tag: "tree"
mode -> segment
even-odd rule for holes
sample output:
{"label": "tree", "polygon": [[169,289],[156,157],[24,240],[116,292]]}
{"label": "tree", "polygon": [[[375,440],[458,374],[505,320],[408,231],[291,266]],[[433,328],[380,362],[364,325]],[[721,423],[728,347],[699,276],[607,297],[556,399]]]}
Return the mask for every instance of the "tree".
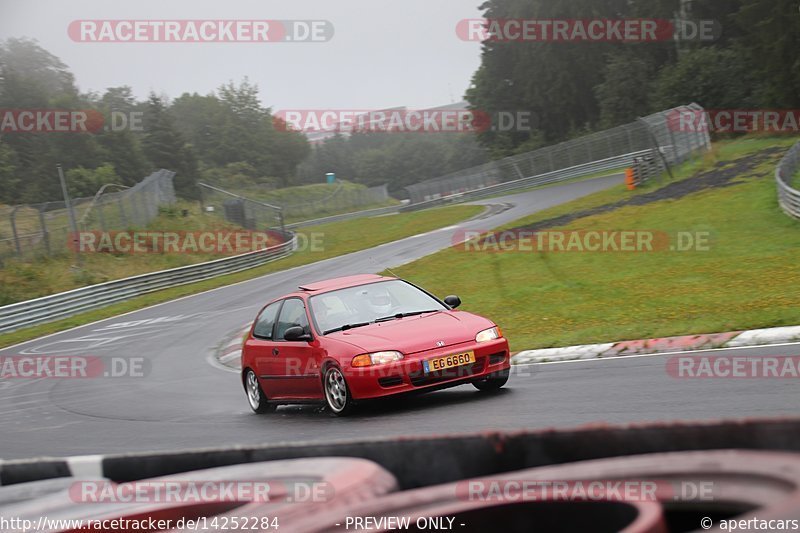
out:
{"label": "tree", "polygon": [[[653,71],[644,59],[634,54],[623,54],[611,57],[605,69],[603,82],[595,87],[595,93],[600,109],[600,127],[611,127],[630,122],[649,113],[650,107],[650,88],[652,84]],[[630,87],[637,87],[633,92]]]}
{"label": "tree", "polygon": [[231,82],[220,86],[216,93],[203,96],[196,94],[185,94],[174,101],[169,110],[176,116],[178,129],[190,140],[206,169],[224,168],[237,163],[243,163],[253,168],[258,179],[265,183],[277,182],[283,185],[289,185],[295,181],[297,167],[310,151],[308,142],[302,134],[292,131],[281,124],[276,129],[270,110],[262,106],[258,94],[258,88],[246,78],[238,84]]}
{"label": "tree", "polygon": [[144,155],[139,137],[139,132],[135,131],[141,112],[141,106],[134,98],[130,87],[124,87],[109,88],[95,104],[95,107],[101,111],[106,120],[106,128],[96,134],[97,141],[101,148],[103,161],[111,164],[117,174],[120,184],[131,186],[140,181],[148,174],[149,164]]}
{"label": "tree", "polygon": [[737,50],[740,54],[740,60],[750,66],[752,73],[749,80],[758,80],[754,85],[755,98],[761,106],[796,109],[800,104],[800,28],[798,22],[798,5],[796,0],[741,0],[741,7],[733,17],[741,35],[738,42]]}
{"label": "tree", "polygon": [[271,162],[271,172],[281,186],[289,186],[294,180],[298,166],[310,153],[310,145],[303,134],[287,129],[274,129],[270,126],[263,126],[269,132],[267,149]]}
{"label": "tree", "polygon": [[[466,94],[472,108],[494,115],[502,111],[527,111],[536,117],[544,138],[551,142],[564,139],[576,130],[596,125],[600,117],[600,110],[593,89],[602,82],[607,53],[622,45],[598,42],[587,43],[541,42],[507,42],[487,40],[482,47],[481,63]],[[625,12],[627,3],[619,0],[489,0],[482,5],[487,19],[544,19],[563,18],[568,19],[613,18]],[[527,142],[536,132],[518,131],[505,132],[487,131],[479,134],[479,139],[497,157],[513,153],[516,146]]]}
{"label": "tree", "polygon": [[175,119],[175,124],[177,128],[187,141],[194,147],[203,163],[209,166],[225,165],[227,157],[219,157],[218,148],[220,131],[225,110],[224,106],[213,93],[205,96],[194,93],[185,93],[171,103],[170,110]]}
{"label": "tree", "polygon": [[677,63],[664,67],[658,76],[655,87],[654,100],[656,108],[665,109],[694,101],[708,109],[720,109],[743,108],[759,105],[759,101],[754,96],[752,90],[754,83],[752,70],[749,65],[741,61],[742,53],[738,50],[709,47],[693,50],[681,56]]}
{"label": "tree", "polygon": [[0,95],[0,103],[4,108],[11,105],[30,108],[48,103],[57,98],[69,100],[77,104],[79,100],[78,91],[74,83],[74,77],[69,71],[66,65],[55,56],[39,46],[35,40],[9,38],[0,47],[0,63],[3,75],[3,89]]}
{"label": "tree", "polygon": [[174,183],[177,194],[187,198],[197,198],[199,194],[196,187],[197,167],[197,162],[191,147],[185,141],[174,125],[174,120],[161,99],[152,93],[147,102],[145,116],[145,131],[142,144],[146,156],[150,162],[153,170],[161,168],[176,172]]}
{"label": "tree", "polygon": [[0,137],[0,184],[3,184],[0,188],[0,201],[6,203],[11,203],[16,199],[15,191],[19,190],[21,184],[21,180],[14,161],[15,155],[11,147],[4,143]]}
{"label": "tree", "polygon": [[[80,95],[74,84],[74,78],[63,63],[32,40],[24,39],[9,39],[0,45],[0,76],[2,83],[0,94],[0,108],[13,110],[68,109],[86,109],[90,107],[88,101]],[[3,184],[8,190],[5,197],[12,202],[39,202],[61,198],[61,191],[55,168],[58,162],[68,169],[81,165],[92,167],[102,164],[101,151],[94,137],[86,133],[38,134],[21,132],[3,134],[3,142],[12,153],[18,187]]]}
{"label": "tree", "polygon": [[671,106],[696,101],[704,105],[735,107],[757,106],[795,107],[800,97],[800,27],[796,23],[796,0],[696,0],[689,4],[674,0],[489,0],[481,6],[488,19],[534,18],[538,19],[649,18],[672,20],[678,14],[692,22],[709,19],[718,21],[724,30],[714,43],[703,42],[611,43],[483,42],[481,62],[465,95],[473,108],[492,113],[506,108],[531,111],[538,117],[539,132],[482,132],[478,138],[494,157],[500,157],[542,144],[551,144],[576,135],[629,121],[636,117]]}
{"label": "tree", "polygon": [[119,184],[120,180],[114,168],[111,164],[106,163],[94,169],[87,169],[83,167],[79,167],[67,170],[65,178],[67,182],[70,194],[73,198],[94,196],[105,184]]}

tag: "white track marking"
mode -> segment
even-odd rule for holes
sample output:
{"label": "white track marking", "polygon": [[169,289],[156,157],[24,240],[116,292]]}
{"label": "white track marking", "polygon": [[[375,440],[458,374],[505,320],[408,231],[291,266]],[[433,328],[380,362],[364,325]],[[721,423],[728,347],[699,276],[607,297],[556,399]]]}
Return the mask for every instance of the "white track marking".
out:
{"label": "white track marking", "polygon": [[235,369],[227,366],[220,363],[216,356],[216,354],[213,350],[206,358],[206,360],[212,367],[226,371],[238,374],[240,373],[240,369]]}
{"label": "white track marking", "polygon": [[532,365],[544,365],[563,364],[621,360],[625,359],[661,356],[686,355],[690,355],[708,352],[715,352],[750,349],[769,348],[788,346],[800,346],[800,342],[786,343],[731,347],[668,352],[660,352],[648,354],[621,355],[602,358],[584,359],[544,362],[536,362],[512,365],[512,369],[516,367],[522,367]]}

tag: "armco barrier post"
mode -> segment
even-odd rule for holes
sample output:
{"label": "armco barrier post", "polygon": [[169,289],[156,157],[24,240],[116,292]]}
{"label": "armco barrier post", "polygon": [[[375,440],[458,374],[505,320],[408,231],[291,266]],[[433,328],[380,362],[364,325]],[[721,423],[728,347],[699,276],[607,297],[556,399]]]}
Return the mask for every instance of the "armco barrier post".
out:
{"label": "armco barrier post", "polygon": [[47,256],[51,254],[49,234],[44,214],[47,204],[41,204],[38,209],[38,214],[40,225],[42,232],[42,237],[46,252]]}
{"label": "armco barrier post", "polygon": [[12,210],[9,216],[15,248],[18,257],[22,257],[22,252],[15,220],[16,216],[16,213],[20,206],[15,206]]}
{"label": "armco barrier post", "polygon": [[792,187],[791,180],[798,168],[798,156],[800,153],[800,143],[796,143],[786,154],[781,160],[775,171],[778,201],[781,208],[788,216],[795,218],[800,219],[800,192]]}

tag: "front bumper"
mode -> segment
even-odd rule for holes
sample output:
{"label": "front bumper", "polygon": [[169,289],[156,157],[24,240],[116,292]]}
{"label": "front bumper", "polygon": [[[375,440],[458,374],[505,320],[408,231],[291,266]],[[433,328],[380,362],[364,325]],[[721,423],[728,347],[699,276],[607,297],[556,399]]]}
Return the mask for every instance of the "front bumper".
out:
{"label": "front bumper", "polygon": [[[395,363],[360,368],[346,367],[344,373],[353,398],[357,400],[377,398],[418,391],[430,390],[475,381],[510,368],[509,348],[507,339],[503,338],[492,341],[479,343],[472,342],[436,349],[422,353],[408,355],[402,360]],[[444,370],[425,373],[422,361],[449,355],[464,353],[474,351],[476,362]]]}

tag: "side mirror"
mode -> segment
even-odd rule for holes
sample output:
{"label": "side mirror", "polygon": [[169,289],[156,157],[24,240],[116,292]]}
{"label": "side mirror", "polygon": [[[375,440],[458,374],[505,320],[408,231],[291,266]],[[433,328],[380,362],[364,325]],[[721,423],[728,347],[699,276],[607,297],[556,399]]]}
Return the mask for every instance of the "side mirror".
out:
{"label": "side mirror", "polygon": [[444,300],[444,301],[448,306],[452,308],[456,308],[460,306],[461,305],[461,301],[459,297],[455,295],[448,295]]}
{"label": "side mirror", "polygon": [[284,340],[289,341],[299,341],[310,340],[311,338],[305,331],[304,327],[298,326],[294,326],[287,329],[284,334]]}

